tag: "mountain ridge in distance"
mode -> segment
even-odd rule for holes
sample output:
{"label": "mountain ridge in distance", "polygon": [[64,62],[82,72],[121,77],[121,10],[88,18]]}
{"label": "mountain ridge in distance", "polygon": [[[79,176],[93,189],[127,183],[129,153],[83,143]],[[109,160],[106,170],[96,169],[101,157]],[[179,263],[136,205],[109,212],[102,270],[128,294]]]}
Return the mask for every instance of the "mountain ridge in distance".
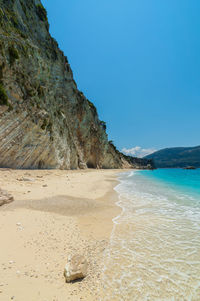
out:
{"label": "mountain ridge in distance", "polygon": [[194,147],[175,147],[162,149],[144,157],[146,159],[153,159],[153,160],[155,164],[156,168],[185,168],[189,166],[194,166],[192,167],[200,168],[200,146],[196,146]]}

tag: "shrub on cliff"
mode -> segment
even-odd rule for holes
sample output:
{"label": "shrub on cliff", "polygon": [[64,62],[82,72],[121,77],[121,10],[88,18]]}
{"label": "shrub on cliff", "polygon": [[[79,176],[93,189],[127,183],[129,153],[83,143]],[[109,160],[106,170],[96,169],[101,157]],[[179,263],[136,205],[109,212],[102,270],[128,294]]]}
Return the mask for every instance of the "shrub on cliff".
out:
{"label": "shrub on cliff", "polygon": [[8,97],[4,88],[2,84],[0,84],[0,105],[8,105]]}
{"label": "shrub on cliff", "polygon": [[13,64],[17,58],[18,59],[19,59],[19,55],[18,52],[13,45],[9,47],[9,52],[10,60],[10,64],[13,65]]}
{"label": "shrub on cliff", "polygon": [[43,6],[42,4],[39,4],[36,6],[37,10],[37,14],[41,21],[47,21],[47,14],[46,10]]}
{"label": "shrub on cliff", "polygon": [[105,131],[107,129],[106,122],[104,121],[100,121],[100,124],[103,128]]}
{"label": "shrub on cliff", "polygon": [[47,119],[44,119],[42,124],[41,127],[42,130],[45,130],[47,126]]}
{"label": "shrub on cliff", "polygon": [[90,108],[94,111],[95,114],[97,114],[97,112],[96,108],[93,103],[88,100],[87,101],[88,103]]}

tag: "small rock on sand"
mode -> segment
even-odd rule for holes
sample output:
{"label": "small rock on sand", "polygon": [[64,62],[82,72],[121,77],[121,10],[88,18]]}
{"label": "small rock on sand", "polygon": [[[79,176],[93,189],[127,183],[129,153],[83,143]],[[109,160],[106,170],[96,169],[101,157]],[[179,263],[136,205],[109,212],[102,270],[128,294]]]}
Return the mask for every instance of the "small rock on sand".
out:
{"label": "small rock on sand", "polygon": [[36,180],[32,178],[22,177],[21,178],[17,178],[18,181],[33,182]]}
{"label": "small rock on sand", "polygon": [[72,282],[72,281],[85,278],[87,274],[87,270],[88,266],[86,259],[81,255],[75,255],[73,256],[68,256],[68,260],[66,266],[65,265],[64,275],[67,283]]}
{"label": "small rock on sand", "polygon": [[14,199],[12,195],[7,192],[8,191],[2,190],[0,188],[0,206],[5,205],[3,204],[7,204],[13,201],[14,201]]}

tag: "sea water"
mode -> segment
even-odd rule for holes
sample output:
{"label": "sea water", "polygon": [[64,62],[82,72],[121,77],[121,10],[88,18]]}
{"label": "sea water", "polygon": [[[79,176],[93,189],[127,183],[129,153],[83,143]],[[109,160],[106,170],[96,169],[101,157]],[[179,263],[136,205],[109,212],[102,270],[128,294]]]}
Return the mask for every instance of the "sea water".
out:
{"label": "sea water", "polygon": [[132,171],[123,173],[119,175],[120,184],[115,188],[119,195],[119,200],[118,205],[122,210],[120,215],[113,220],[114,226],[111,237],[110,245],[105,255],[105,261],[103,281],[105,297],[104,300],[124,300],[128,301],[137,300],[200,300],[200,170],[166,169],[160,169],[152,171]]}

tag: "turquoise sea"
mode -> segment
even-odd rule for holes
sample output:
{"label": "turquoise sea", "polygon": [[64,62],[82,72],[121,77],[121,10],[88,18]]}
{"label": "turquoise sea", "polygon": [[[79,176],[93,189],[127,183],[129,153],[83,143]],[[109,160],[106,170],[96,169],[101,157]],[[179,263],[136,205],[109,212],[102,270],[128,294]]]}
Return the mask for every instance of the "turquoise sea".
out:
{"label": "turquoise sea", "polygon": [[122,209],[121,214],[113,220],[114,226],[111,237],[110,246],[105,255],[104,278],[104,288],[107,295],[107,300],[123,300],[127,301],[140,300],[200,300],[200,170],[166,169],[160,169],[152,171],[132,171],[123,173],[119,175],[120,184],[115,189],[119,195],[119,200],[118,204]]}

